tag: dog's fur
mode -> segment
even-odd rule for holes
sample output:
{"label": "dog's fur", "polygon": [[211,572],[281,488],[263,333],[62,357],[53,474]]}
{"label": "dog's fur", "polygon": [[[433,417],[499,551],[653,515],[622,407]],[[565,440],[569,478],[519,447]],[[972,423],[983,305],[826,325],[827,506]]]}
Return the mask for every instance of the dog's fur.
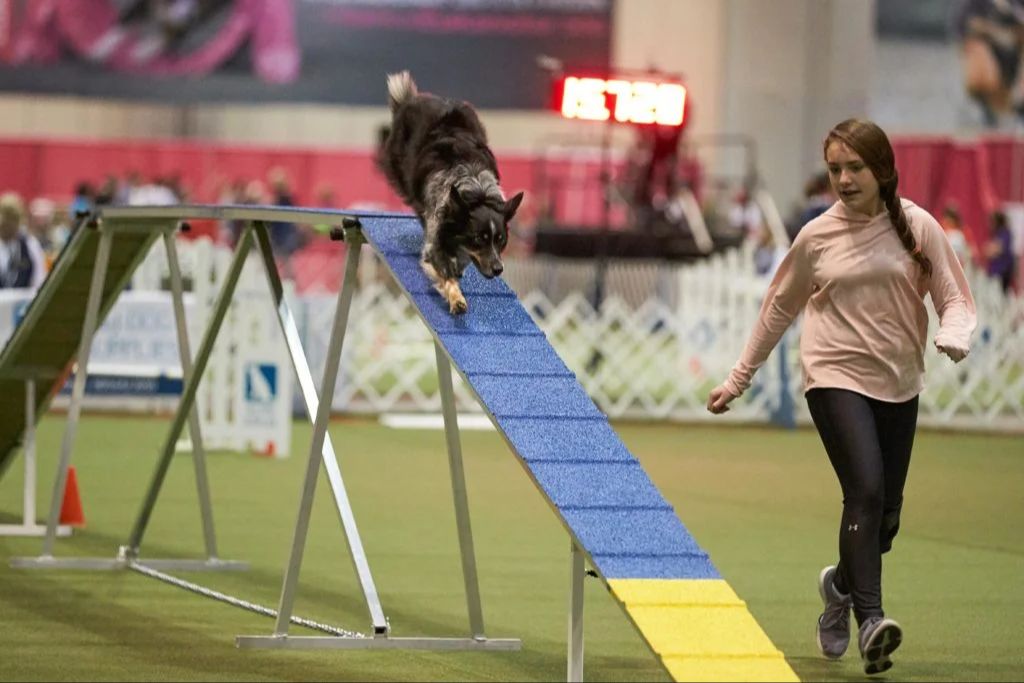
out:
{"label": "dog's fur", "polygon": [[378,164],[391,185],[420,218],[425,233],[420,262],[424,271],[447,301],[452,314],[463,313],[469,308],[458,282],[471,261],[487,279],[500,275],[503,269],[500,255],[508,241],[508,225],[522,201],[523,192],[507,201],[500,187],[496,161],[489,147],[483,126],[471,105],[420,92],[409,73],[405,71],[386,78],[393,123],[378,155]]}

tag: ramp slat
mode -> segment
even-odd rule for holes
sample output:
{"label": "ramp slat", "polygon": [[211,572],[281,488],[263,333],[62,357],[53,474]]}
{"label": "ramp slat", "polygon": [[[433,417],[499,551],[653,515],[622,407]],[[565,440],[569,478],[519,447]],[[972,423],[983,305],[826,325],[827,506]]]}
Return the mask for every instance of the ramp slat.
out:
{"label": "ramp slat", "polygon": [[533,463],[531,469],[538,483],[556,507],[563,509],[629,507],[672,510],[637,461],[622,462],[590,463]]}
{"label": "ramp slat", "polygon": [[438,336],[450,356],[467,374],[482,375],[542,375],[575,377],[543,336],[495,336],[489,339],[487,344],[481,344],[474,336],[458,333],[445,333]]}
{"label": "ramp slat", "polygon": [[555,420],[544,418],[513,418],[505,417],[500,420],[501,429],[510,443],[514,444],[519,456],[530,465],[547,462],[623,462],[636,463],[635,458],[617,437],[607,420],[589,420],[567,419]]}
{"label": "ramp slat", "polygon": [[[436,292],[432,291],[410,295],[414,303],[425,318],[430,328],[440,334],[457,333],[479,335],[499,335],[542,336],[543,334],[512,294],[490,295],[476,295],[480,298],[486,298],[486,302],[470,307],[469,312],[455,317],[450,313],[447,302]],[[426,278],[421,275],[420,285]]]}

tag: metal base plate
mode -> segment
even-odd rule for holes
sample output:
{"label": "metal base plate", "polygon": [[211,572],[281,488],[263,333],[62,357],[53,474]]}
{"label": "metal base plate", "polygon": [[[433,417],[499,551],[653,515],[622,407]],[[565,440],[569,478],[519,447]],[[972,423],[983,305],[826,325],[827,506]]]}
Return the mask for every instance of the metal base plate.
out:
{"label": "metal base plate", "polygon": [[[47,525],[33,524],[5,524],[0,526],[0,536],[42,537],[46,535],[47,529]],[[57,527],[56,535],[59,537],[66,537],[72,535],[72,527],[64,525]]]}
{"label": "metal base plate", "polygon": [[427,637],[378,637],[356,638],[324,636],[236,636],[236,647],[243,649],[394,649],[454,651],[458,650],[473,651],[520,651],[523,643],[520,639],[433,638]]}

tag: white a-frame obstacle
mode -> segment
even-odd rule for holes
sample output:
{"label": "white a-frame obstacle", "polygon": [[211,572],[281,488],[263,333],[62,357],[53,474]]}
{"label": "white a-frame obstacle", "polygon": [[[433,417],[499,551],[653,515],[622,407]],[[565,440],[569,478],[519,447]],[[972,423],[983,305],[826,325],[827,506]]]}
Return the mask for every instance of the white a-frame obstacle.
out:
{"label": "white a-frame obstacle", "polygon": [[[78,364],[41,555],[11,559],[11,566],[28,569],[127,569],[275,619],[271,635],[237,637],[237,646],[245,648],[388,648],[454,650],[519,650],[519,639],[490,639],[485,636],[449,359],[438,346],[437,360],[470,629],[467,637],[393,637],[378,596],[327,427],[356,278],[363,237],[358,216],[348,212],[263,207],[183,206],[106,208],[83,220],[0,359],[0,381],[7,377],[57,376],[76,353],[75,349],[53,351],[48,365],[32,361],[33,335],[59,326],[67,338],[77,337]],[[244,265],[254,245],[267,275],[270,293],[314,431],[293,540],[277,610],[258,605],[167,575],[163,570],[238,570],[247,565],[218,558],[202,438],[195,403],[197,390]],[[128,539],[111,558],[66,558],[53,555],[59,513],[85,390],[88,359],[94,333],[146,251],[161,236],[166,249],[184,382],[182,395],[150,483]],[[339,293],[319,396],[327,398],[321,403],[274,261],[267,223],[275,221],[337,225],[331,236],[348,244],[343,283]],[[370,617],[369,635],[295,617],[293,610],[318,474],[322,462]],[[194,359],[190,352],[184,313],[182,279],[174,241],[174,233],[190,219],[239,220],[245,224]],[[189,428],[206,552],[204,559],[154,559],[141,557],[143,537],[186,422]],[[30,440],[38,409],[45,406],[28,381],[29,400],[13,438],[0,431],[0,473],[9,462],[23,428]],[[74,297],[85,296],[78,337],[78,319],[69,320],[61,311],[74,310]],[[329,634],[325,636],[293,636],[288,631],[293,623]]]}

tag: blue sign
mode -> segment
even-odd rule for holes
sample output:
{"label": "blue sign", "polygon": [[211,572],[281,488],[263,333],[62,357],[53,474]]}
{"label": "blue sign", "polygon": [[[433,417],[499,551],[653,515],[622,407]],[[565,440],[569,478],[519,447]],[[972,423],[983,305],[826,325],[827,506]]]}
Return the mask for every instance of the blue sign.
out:
{"label": "blue sign", "polygon": [[261,363],[248,363],[245,367],[245,401],[256,403],[271,403],[277,395],[278,386],[277,379],[277,366],[273,364]]}

